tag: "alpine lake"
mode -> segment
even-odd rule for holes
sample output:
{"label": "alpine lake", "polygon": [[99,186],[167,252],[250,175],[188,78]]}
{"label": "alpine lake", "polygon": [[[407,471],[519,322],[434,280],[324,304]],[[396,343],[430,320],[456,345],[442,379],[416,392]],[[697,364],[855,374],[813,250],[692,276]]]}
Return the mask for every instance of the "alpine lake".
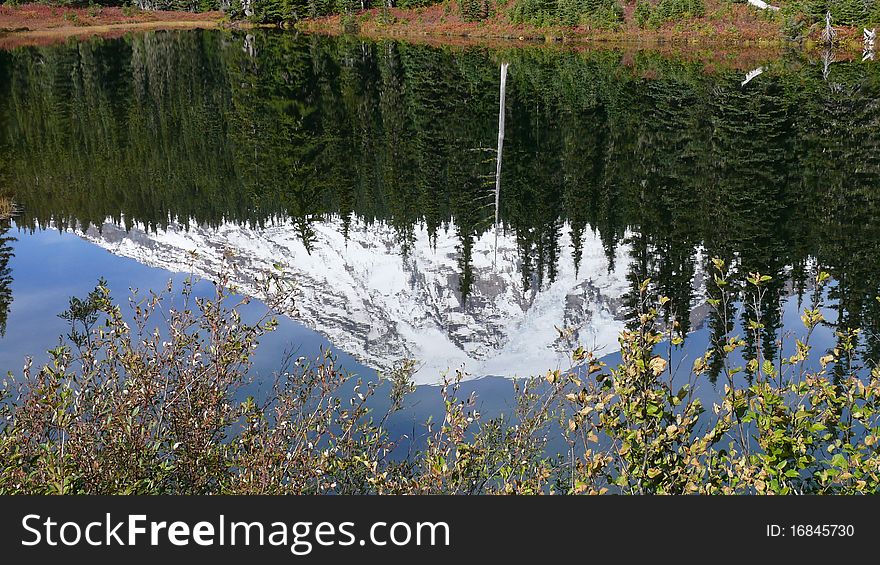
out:
{"label": "alpine lake", "polygon": [[[872,368],[880,352],[880,62],[837,54],[809,55],[797,51],[713,54],[607,46],[481,45],[442,46],[265,31],[199,31],[143,33],[0,51],[0,197],[10,211],[0,222],[0,372],[19,373],[27,355],[38,365],[70,330],[60,316],[71,296],[85,296],[102,277],[117,301],[196,277],[195,294],[209,296],[219,272],[224,270],[238,294],[255,298],[242,311],[249,320],[265,310],[257,281],[265,273],[278,273],[296,289],[273,332],[263,339],[254,360],[252,391],[271,380],[284,358],[313,359],[329,348],[349,371],[369,381],[412,358],[417,388],[392,426],[408,434],[442,406],[435,385],[460,371],[465,393],[475,391],[484,414],[509,410],[516,379],[571,367],[571,348],[579,343],[611,365],[618,359],[618,334],[636,319],[641,284],[651,299],[665,297],[660,317],[683,380],[696,358],[732,334],[746,337],[745,358],[759,348],[766,358],[787,355],[803,329],[802,309],[818,303],[827,320],[812,336],[820,352],[834,347],[846,330],[859,327],[856,362]],[[718,314],[715,258],[731,272],[732,316]],[[718,385],[711,372],[697,384],[701,395],[712,396]],[[759,317],[763,336],[750,340],[746,322]],[[751,272],[770,277],[760,290],[746,282]],[[821,291],[814,284],[820,271],[832,277]]]}

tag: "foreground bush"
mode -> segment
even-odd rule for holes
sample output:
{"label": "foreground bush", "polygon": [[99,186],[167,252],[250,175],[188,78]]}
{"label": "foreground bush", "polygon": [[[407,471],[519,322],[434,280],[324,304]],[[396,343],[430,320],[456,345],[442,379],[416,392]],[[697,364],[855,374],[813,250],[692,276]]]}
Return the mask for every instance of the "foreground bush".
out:
{"label": "foreground bush", "polygon": [[[427,444],[403,459],[388,456],[398,445],[385,428],[388,415],[403,407],[413,363],[404,363],[390,376],[391,412],[377,415],[367,407],[378,383],[353,383],[328,354],[311,364],[299,360],[279,372],[269,401],[239,400],[260,336],[276,326],[270,313],[253,323],[244,323],[222,275],[213,299],[196,298],[188,281],[181,290],[183,307],[170,307],[171,290],[130,300],[134,320],[130,325],[103,283],[84,299],[72,299],[65,317],[72,329],[42,369],[26,365],[20,378],[3,382],[0,427],[0,493],[70,494],[83,493],[413,493],[571,493],[697,493],[714,494],[875,493],[878,489],[878,404],[880,369],[863,375],[853,362],[857,330],[840,331],[837,348],[816,358],[808,339],[823,320],[820,301],[803,311],[804,337],[794,343],[794,355],[773,360],[747,348],[746,343],[761,343],[764,328],[759,318],[748,321],[748,339],[730,334],[694,362],[687,384],[673,387],[673,331],[660,333],[657,322],[669,300],[650,300],[650,280],[640,285],[636,322],[620,336],[622,363],[610,369],[581,347],[573,350],[574,369],[516,383],[517,409],[501,418],[482,422],[471,398],[459,398],[458,378],[439,388],[446,409],[436,425],[427,423]],[[725,320],[734,313],[725,264],[714,261],[719,292],[709,301]],[[718,365],[724,391],[708,411],[695,395],[712,364]],[[262,282],[269,310],[290,304],[291,293],[276,276]],[[756,273],[746,279],[757,302],[768,277]],[[563,454],[551,453],[547,442],[560,433],[569,449]],[[815,283],[821,288],[829,277],[819,272]],[[732,361],[739,356],[749,360],[740,366]]]}

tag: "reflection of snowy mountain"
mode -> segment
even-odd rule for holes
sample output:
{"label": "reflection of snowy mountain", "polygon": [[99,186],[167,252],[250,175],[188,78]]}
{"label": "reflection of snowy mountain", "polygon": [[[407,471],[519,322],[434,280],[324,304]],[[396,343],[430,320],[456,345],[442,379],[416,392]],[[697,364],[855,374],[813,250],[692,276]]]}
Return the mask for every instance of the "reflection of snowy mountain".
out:
{"label": "reflection of snowy mountain", "polygon": [[220,266],[224,250],[233,251],[233,281],[243,292],[256,294],[254,278],[280,264],[296,286],[296,318],[325,335],[336,346],[370,366],[384,370],[403,357],[415,358],[423,364],[415,379],[421,383],[436,382],[444,370],[462,368],[471,376],[536,374],[565,364],[567,357],[554,326],[578,328],[577,339],[586,346],[603,348],[604,354],[617,349],[617,334],[623,328],[621,300],[627,288],[628,248],[620,246],[611,273],[600,240],[587,233],[579,273],[575,274],[567,228],[560,240],[561,251],[556,282],[524,293],[515,239],[510,235],[499,234],[496,260],[494,232],[487,233],[475,242],[473,256],[473,289],[466,308],[462,307],[458,287],[457,240],[453,233],[439,232],[435,248],[430,244],[426,229],[416,229],[416,239],[408,258],[402,258],[394,229],[381,223],[352,225],[347,242],[337,219],[314,225],[317,239],[309,255],[290,223],[255,229],[229,224],[218,228],[174,227],[153,234],[138,228],[127,231],[109,223],[80,235],[120,256],[131,257],[145,264],[173,271],[192,271],[206,278]]}

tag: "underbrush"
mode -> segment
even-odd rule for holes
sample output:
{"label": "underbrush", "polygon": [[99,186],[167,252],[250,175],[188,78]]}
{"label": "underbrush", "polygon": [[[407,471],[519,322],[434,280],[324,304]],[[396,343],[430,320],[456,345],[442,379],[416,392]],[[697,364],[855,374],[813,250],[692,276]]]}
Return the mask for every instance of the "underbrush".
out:
{"label": "underbrush", "polygon": [[[125,308],[115,302],[103,281],[86,297],[73,299],[63,315],[71,329],[42,368],[27,363],[20,375],[8,374],[0,390],[0,494],[201,494],[205,493],[538,494],[822,494],[875,493],[878,489],[878,406],[880,370],[860,368],[854,359],[859,330],[838,329],[836,346],[831,351],[814,351],[809,338],[824,322],[820,290],[830,277],[819,271],[814,303],[802,311],[803,335],[792,343],[791,355],[765,359],[760,345],[767,337],[759,314],[748,320],[744,335],[724,334],[682,374],[673,355],[680,338],[660,323],[670,300],[652,297],[650,280],[639,286],[634,323],[620,335],[621,362],[609,368],[592,353],[573,345],[571,369],[515,382],[516,408],[495,419],[482,419],[473,396],[462,398],[459,373],[438,388],[444,409],[435,422],[426,422],[427,443],[404,459],[390,457],[401,439],[388,435],[388,416],[405,407],[414,363],[405,360],[387,376],[391,407],[380,415],[368,407],[380,383],[359,381],[338,366],[332,354],[287,364],[279,370],[267,401],[241,396],[260,338],[277,327],[272,312],[289,305],[295,294],[279,273],[259,282],[268,311],[256,321],[246,322],[240,312],[243,302],[220,273],[213,298],[196,297],[190,280],[180,289],[132,296]],[[738,284],[749,291],[748,312],[758,312],[768,277],[755,273],[736,283],[721,260],[713,261],[716,289],[709,303],[722,320],[734,319]],[[707,387],[713,370],[722,389],[711,406],[704,406],[697,393]],[[559,436],[567,448],[555,451],[548,447]]]}

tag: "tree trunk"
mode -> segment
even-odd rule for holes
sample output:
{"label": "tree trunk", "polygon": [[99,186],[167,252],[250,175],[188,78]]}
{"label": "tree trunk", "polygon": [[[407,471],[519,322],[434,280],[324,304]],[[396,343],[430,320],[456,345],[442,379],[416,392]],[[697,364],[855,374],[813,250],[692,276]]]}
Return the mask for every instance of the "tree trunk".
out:
{"label": "tree trunk", "polygon": [[498,132],[498,140],[496,160],[495,199],[495,251],[497,260],[497,245],[500,214],[500,198],[502,157],[505,125],[505,112],[506,86],[508,63],[502,63],[500,73],[500,98],[499,109]]}

